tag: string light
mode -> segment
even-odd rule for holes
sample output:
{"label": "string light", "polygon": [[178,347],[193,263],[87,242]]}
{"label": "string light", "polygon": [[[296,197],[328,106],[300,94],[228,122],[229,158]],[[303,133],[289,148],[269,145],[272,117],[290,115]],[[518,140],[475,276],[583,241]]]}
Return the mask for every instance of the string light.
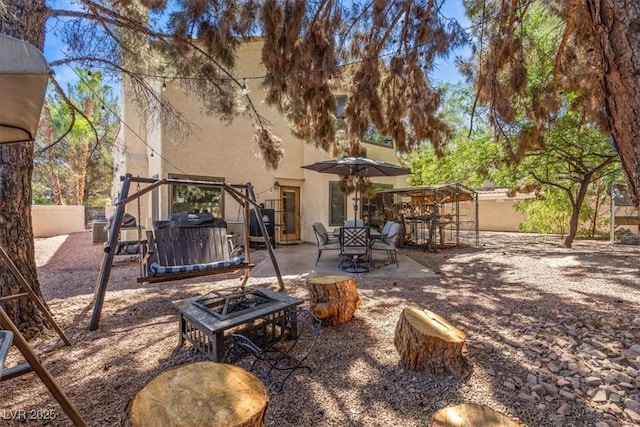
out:
{"label": "string light", "polygon": [[[323,73],[329,71],[329,83],[334,78],[332,70],[346,68],[361,63],[369,61],[376,61],[387,57],[396,55],[405,50],[410,50],[410,47],[403,47],[399,45],[397,52],[390,52],[371,57],[363,58],[349,62],[328,67],[311,70],[299,71],[300,74],[307,73]],[[243,83],[241,85],[242,92],[245,96],[250,92],[247,85],[247,80],[265,80],[266,75],[260,76],[236,77],[216,77],[215,80],[222,83],[229,81],[239,82],[240,79]],[[202,77],[192,77],[184,76],[137,73],[138,75],[157,79],[163,78],[162,91],[167,90],[166,78],[182,80],[210,80],[210,78]],[[418,44],[412,48],[420,48],[427,44]],[[477,25],[467,28],[463,28],[463,31],[467,31]],[[391,43],[396,44],[396,39],[394,38]],[[104,69],[110,69],[103,66]],[[219,73],[217,70],[216,75]]]}

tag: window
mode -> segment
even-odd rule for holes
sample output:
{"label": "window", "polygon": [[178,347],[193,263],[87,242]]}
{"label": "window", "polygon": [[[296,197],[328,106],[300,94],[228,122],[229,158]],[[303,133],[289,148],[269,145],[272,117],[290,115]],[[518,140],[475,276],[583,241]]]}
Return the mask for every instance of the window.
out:
{"label": "window", "polygon": [[380,134],[377,130],[373,125],[369,125],[365,133],[364,140],[365,142],[386,147],[393,148],[394,144],[392,139],[386,136]]}
{"label": "window", "polygon": [[[211,213],[216,218],[223,218],[224,192],[223,188],[212,188],[203,186],[183,185],[171,185],[171,194],[170,209],[171,213]],[[218,177],[198,177],[170,174],[168,178],[175,179],[192,179],[200,181],[224,182],[224,178]]]}
{"label": "window", "polygon": [[329,185],[330,210],[329,215],[329,226],[341,226],[344,224],[344,220],[346,216],[346,194],[342,191],[340,182],[330,182]]}

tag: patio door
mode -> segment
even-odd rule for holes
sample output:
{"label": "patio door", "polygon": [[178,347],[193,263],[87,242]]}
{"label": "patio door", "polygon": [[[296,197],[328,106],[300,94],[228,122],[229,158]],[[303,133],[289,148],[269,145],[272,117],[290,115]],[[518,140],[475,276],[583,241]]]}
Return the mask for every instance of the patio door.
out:
{"label": "patio door", "polygon": [[300,187],[280,186],[280,203],[281,209],[279,213],[279,224],[281,224],[279,240],[282,244],[288,241],[293,241],[300,240]]}

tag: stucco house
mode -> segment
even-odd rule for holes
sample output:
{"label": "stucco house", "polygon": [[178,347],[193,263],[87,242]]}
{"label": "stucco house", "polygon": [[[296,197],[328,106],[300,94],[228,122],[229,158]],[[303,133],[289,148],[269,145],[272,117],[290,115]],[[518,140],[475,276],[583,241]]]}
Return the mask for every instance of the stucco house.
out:
{"label": "stucco house", "polygon": [[[328,154],[293,136],[285,119],[276,109],[264,105],[264,93],[259,86],[259,80],[247,79],[251,97],[257,110],[272,123],[274,132],[282,139],[285,158],[277,170],[268,170],[257,155],[252,138],[254,130],[248,119],[238,116],[230,126],[215,117],[202,114],[200,105],[188,94],[183,93],[168,82],[158,81],[153,83],[155,89],[175,106],[193,124],[191,137],[186,141],[178,142],[165,125],[150,125],[151,121],[140,115],[129,101],[125,87],[122,98],[122,118],[126,125],[122,126],[120,138],[123,147],[116,162],[114,197],[119,190],[119,177],[127,173],[136,176],[224,181],[230,183],[252,183],[258,201],[267,209],[273,209],[276,242],[316,241],[311,226],[317,220],[330,227],[342,225],[343,220],[354,216],[352,195],[344,195],[338,183],[339,177],[303,169],[303,165],[331,158]],[[184,188],[162,188],[141,199],[141,221],[143,226],[150,228],[152,221],[167,219],[172,213],[205,210],[226,220],[228,224],[242,223],[244,219],[232,200],[225,200],[225,194],[208,194],[204,191]],[[235,73],[239,79],[264,75],[265,71],[260,61],[262,41],[257,37],[244,42],[238,50]],[[397,164],[397,156],[392,141],[382,143],[366,143],[368,158]],[[407,176],[372,178],[373,182],[383,184],[388,188],[407,186]],[[137,217],[137,206],[133,204],[126,210]]]}

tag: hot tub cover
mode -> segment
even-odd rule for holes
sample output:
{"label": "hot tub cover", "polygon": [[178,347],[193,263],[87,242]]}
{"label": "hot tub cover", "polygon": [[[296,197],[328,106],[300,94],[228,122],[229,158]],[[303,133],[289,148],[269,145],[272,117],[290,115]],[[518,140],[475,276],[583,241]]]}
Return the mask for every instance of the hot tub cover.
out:
{"label": "hot tub cover", "polygon": [[0,34],[0,144],[29,141],[35,138],[37,128],[43,103],[50,71],[47,61],[39,50],[29,43],[9,36]]}

